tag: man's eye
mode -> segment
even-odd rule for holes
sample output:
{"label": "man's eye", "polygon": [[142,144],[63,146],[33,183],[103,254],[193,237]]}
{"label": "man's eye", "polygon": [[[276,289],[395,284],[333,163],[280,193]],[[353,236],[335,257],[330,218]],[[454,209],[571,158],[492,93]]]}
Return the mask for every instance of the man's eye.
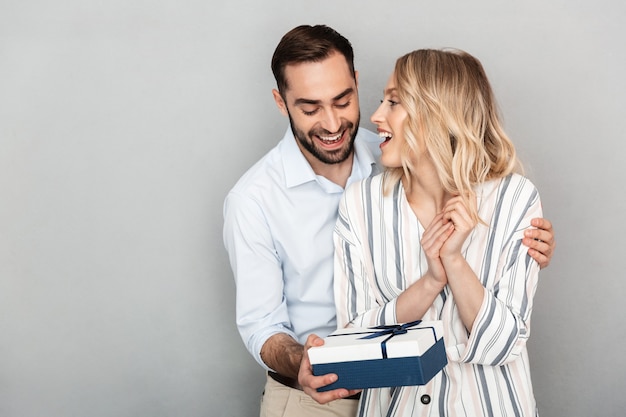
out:
{"label": "man's eye", "polygon": [[318,109],[315,109],[311,111],[309,111],[302,109],[303,114],[307,116],[311,116],[317,113]]}
{"label": "man's eye", "polygon": [[342,109],[347,108],[351,103],[349,100],[348,102],[339,104],[336,104],[335,106]]}

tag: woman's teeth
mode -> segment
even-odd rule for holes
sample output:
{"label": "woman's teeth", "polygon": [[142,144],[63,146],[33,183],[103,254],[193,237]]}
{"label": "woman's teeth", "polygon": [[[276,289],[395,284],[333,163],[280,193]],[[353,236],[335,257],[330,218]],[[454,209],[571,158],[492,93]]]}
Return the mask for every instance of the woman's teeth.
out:
{"label": "woman's teeth", "polygon": [[379,137],[385,141],[389,140],[394,136],[389,132],[385,132],[381,131],[380,133],[379,131]]}

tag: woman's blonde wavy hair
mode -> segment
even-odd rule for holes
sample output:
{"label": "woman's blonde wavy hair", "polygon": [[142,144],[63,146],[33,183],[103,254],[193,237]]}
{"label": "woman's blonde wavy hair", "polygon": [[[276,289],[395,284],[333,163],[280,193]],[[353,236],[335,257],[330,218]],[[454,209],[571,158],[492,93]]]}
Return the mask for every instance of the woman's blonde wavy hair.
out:
{"label": "woman's blonde wavy hair", "polygon": [[411,52],[399,58],[395,66],[395,82],[400,103],[408,113],[405,125],[406,151],[402,153],[402,168],[387,169],[385,191],[390,190],[404,175],[409,189],[411,174],[416,171],[411,155],[419,152],[417,137],[423,137],[427,153],[435,165],[441,183],[447,192],[465,199],[475,221],[480,221],[474,203],[475,195],[474,186],[489,180],[504,177],[514,172],[522,172],[522,167],[517,157],[514,145],[503,130],[493,92],[481,63],[475,58],[464,51],[453,49],[439,50],[424,49]]}

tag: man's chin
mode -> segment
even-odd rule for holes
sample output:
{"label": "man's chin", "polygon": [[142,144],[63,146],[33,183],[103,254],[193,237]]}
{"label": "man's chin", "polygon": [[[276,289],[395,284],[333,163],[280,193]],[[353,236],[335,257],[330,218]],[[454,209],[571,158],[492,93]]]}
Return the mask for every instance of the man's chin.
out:
{"label": "man's chin", "polygon": [[354,147],[351,142],[346,149],[346,147],[339,148],[335,150],[324,150],[317,148],[315,154],[316,158],[323,162],[327,164],[338,164],[343,162],[347,160],[350,156]]}

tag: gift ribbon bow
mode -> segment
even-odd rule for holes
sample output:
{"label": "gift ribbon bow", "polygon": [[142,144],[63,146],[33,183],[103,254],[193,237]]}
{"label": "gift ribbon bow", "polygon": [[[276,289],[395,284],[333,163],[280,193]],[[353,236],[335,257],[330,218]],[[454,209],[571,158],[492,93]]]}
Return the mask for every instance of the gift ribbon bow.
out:
{"label": "gift ribbon bow", "polygon": [[360,338],[361,339],[371,339],[384,336],[389,335],[386,339],[381,342],[381,348],[383,359],[388,359],[386,343],[396,335],[406,334],[411,327],[419,325],[422,321],[420,320],[409,322],[409,323],[393,325],[382,325],[369,328],[372,329],[383,329],[379,331]]}

